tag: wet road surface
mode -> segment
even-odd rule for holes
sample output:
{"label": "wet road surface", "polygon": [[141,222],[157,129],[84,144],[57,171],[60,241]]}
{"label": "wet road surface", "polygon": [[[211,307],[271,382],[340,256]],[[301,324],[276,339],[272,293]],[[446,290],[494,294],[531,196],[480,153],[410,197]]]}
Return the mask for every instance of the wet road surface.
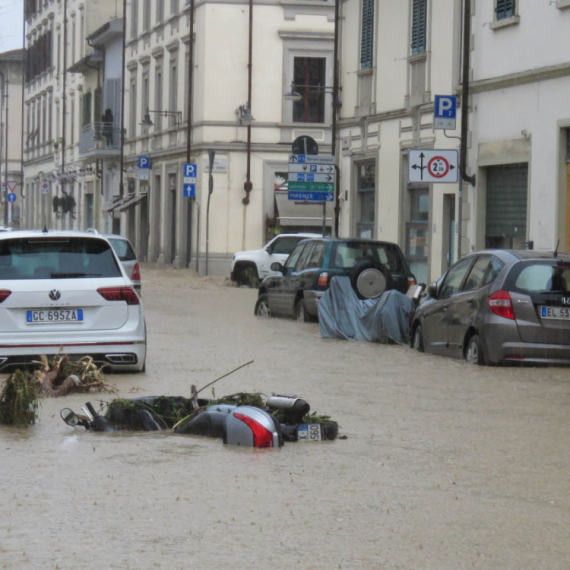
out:
{"label": "wet road surface", "polygon": [[[243,391],[294,393],[310,402],[312,410],[334,417],[348,439],[318,444],[287,444],[280,450],[254,451],[224,447],[219,440],[159,433],[145,434],[100,434],[66,426],[59,417],[61,407],[79,410],[87,398],[83,394],[42,400],[38,423],[28,429],[0,428],[0,568],[179,568],[372,569],[387,570],[530,569],[567,570],[570,566],[570,457],[570,368],[527,369],[470,367],[461,362],[417,353],[406,347],[320,339],[318,325],[253,317],[256,290],[229,287],[220,279],[197,279],[189,272],[143,265],[143,293],[150,336],[146,374],[107,376],[123,397],[160,394],[189,396],[191,383],[200,387],[251,359],[254,363],[213,385],[217,396]],[[90,401],[109,400],[116,396],[94,394]]]}

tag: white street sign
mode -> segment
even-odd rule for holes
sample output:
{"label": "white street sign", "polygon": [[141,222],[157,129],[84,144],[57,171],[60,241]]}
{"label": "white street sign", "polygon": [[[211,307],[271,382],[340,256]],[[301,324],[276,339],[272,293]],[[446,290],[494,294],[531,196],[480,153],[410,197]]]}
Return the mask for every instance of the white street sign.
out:
{"label": "white street sign", "polygon": [[408,182],[439,183],[454,183],[458,182],[458,150],[409,149],[408,158]]}
{"label": "white street sign", "polygon": [[138,171],[138,179],[144,181],[148,181],[150,178],[150,170],[147,168],[139,168]]}
{"label": "white street sign", "polygon": [[294,154],[289,155],[289,164],[322,164],[335,165],[335,155],[314,155]]}
{"label": "white street sign", "polygon": [[288,170],[289,173],[310,173],[333,174],[335,170],[334,165],[330,164],[308,164],[304,163],[300,164],[294,163],[289,163]]}

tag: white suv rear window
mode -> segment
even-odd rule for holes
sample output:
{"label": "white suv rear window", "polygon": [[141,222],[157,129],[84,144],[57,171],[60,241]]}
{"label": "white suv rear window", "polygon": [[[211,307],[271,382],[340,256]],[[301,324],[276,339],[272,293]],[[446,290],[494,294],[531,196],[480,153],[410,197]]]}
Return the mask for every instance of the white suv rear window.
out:
{"label": "white suv rear window", "polygon": [[50,279],[105,277],[120,277],[122,273],[117,264],[110,245],[104,240],[94,238],[56,237],[37,237],[0,240],[0,279],[5,280],[28,279]]}

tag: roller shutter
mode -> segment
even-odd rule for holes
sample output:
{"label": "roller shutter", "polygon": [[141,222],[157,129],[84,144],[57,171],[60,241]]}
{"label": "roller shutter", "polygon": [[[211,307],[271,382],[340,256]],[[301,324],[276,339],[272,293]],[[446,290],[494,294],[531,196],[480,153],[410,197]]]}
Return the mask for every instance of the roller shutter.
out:
{"label": "roller shutter", "polygon": [[523,249],[526,238],[527,214],[527,197],[528,163],[494,166],[487,169],[486,229],[486,247],[493,248],[508,248]]}

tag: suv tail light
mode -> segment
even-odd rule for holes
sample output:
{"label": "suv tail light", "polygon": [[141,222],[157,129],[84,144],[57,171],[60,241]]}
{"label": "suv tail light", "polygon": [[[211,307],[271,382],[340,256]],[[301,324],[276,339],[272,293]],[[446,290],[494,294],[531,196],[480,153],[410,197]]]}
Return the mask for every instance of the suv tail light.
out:
{"label": "suv tail light", "polygon": [[139,280],[141,279],[140,272],[140,268],[138,263],[136,263],[133,268],[133,270],[131,278],[134,282],[134,280]]}
{"label": "suv tail light", "polygon": [[126,301],[127,305],[140,305],[140,300],[138,296],[132,287],[112,287],[110,288],[100,288],[96,291],[104,298],[109,301]]}
{"label": "suv tail light", "polygon": [[328,286],[329,276],[328,272],[323,272],[319,274],[317,281],[317,286],[320,287],[326,288]]}
{"label": "suv tail light", "polygon": [[273,446],[273,434],[257,421],[252,418],[240,413],[234,413],[233,416],[242,421],[250,428],[253,434],[253,448],[265,448]]}
{"label": "suv tail light", "polygon": [[489,306],[492,312],[498,316],[514,320],[515,318],[511,300],[509,292],[504,290],[499,290],[489,297],[488,300]]}
{"label": "suv tail light", "polygon": [[11,291],[9,290],[0,290],[0,303],[2,303],[11,293]]}

